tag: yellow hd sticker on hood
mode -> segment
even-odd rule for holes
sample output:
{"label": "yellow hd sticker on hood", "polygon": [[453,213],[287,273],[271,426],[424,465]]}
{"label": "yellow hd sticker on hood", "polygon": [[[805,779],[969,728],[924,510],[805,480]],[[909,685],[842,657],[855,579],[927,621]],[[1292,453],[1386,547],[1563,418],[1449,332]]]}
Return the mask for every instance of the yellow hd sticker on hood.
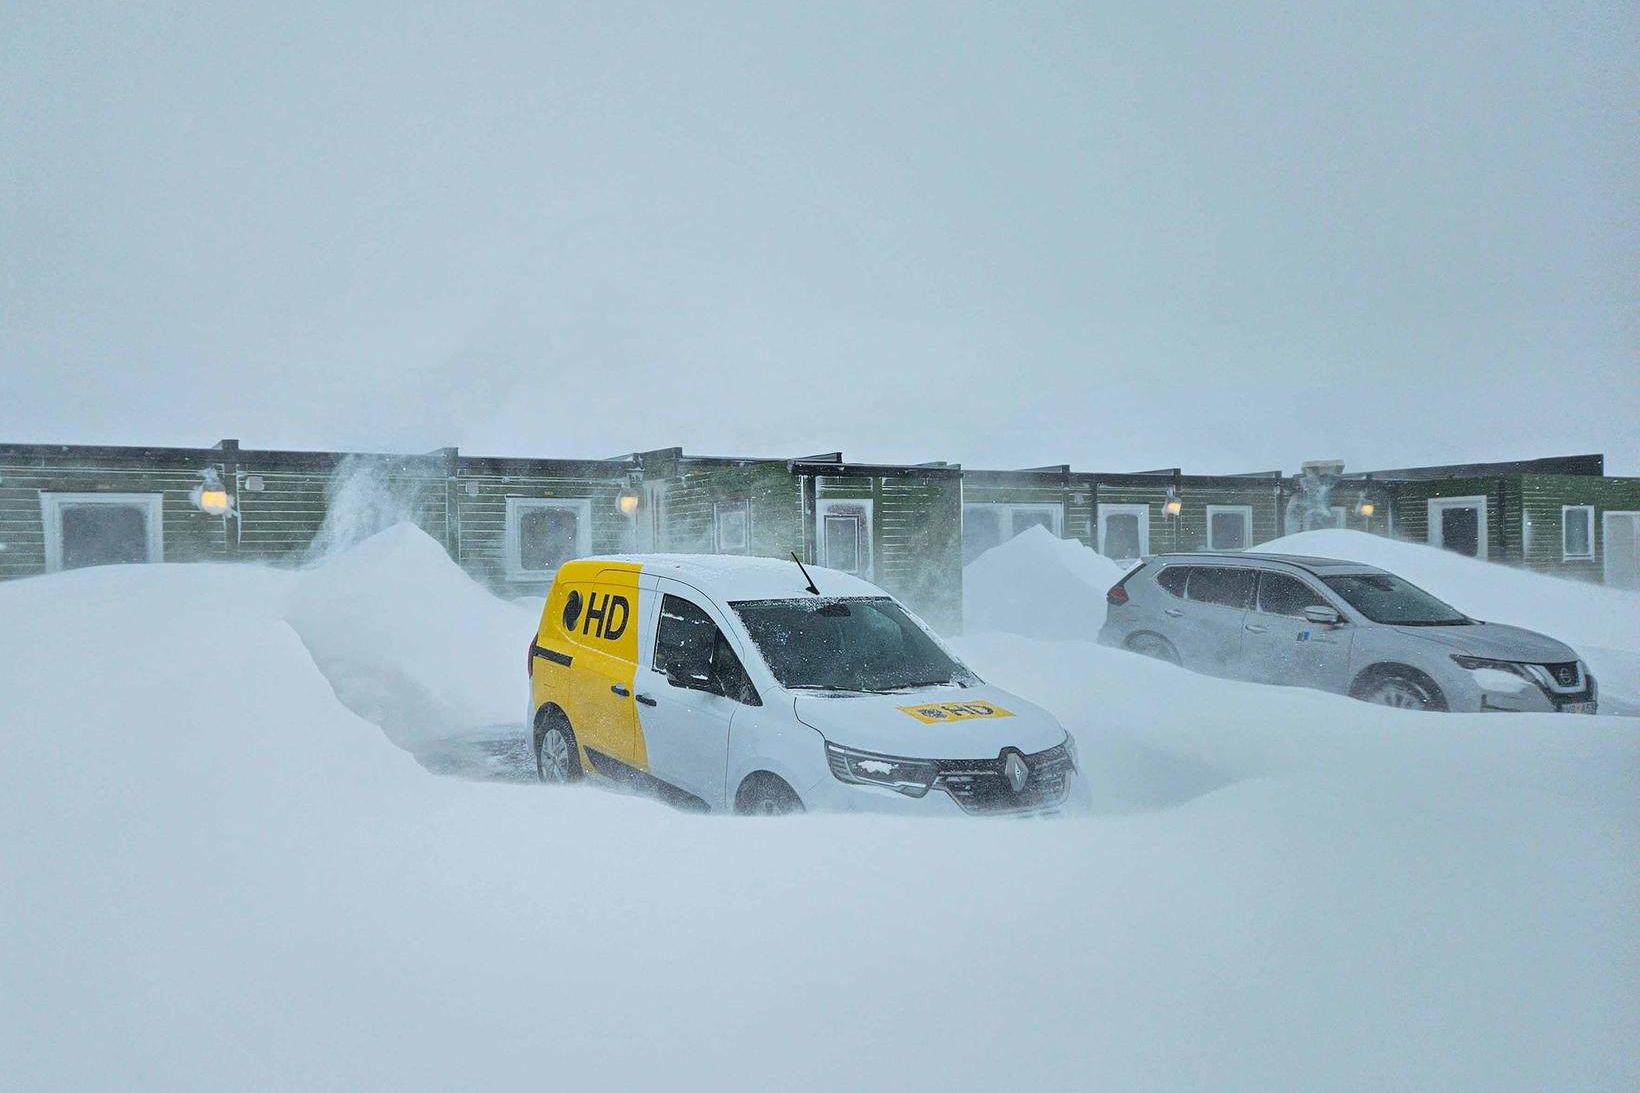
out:
{"label": "yellow hd sticker on hood", "polygon": [[927,724],[932,724],[973,719],[1010,717],[1015,715],[1003,708],[987,702],[945,702],[897,707],[900,711]]}

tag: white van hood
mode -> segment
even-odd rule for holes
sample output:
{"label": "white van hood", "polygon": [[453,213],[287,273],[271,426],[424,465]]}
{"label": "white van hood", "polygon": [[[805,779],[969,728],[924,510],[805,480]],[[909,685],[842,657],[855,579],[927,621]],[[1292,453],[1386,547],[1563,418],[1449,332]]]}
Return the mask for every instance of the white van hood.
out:
{"label": "white van hood", "polygon": [[793,713],[801,722],[819,731],[828,741],[846,747],[904,758],[947,759],[994,759],[1004,748],[1013,747],[1028,755],[1062,744],[1067,734],[1051,714],[1002,689],[984,684],[974,687],[938,687],[884,694],[834,693],[796,694]]}

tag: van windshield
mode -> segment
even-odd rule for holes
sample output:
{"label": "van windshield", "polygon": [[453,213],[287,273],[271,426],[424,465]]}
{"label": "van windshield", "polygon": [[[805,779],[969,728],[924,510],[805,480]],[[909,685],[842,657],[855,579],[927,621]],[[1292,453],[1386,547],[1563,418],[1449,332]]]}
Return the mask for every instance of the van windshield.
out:
{"label": "van windshield", "polygon": [[1387,574],[1350,574],[1322,577],[1325,584],[1368,619],[1377,623],[1411,626],[1467,625],[1473,622],[1468,617],[1430,594],[1398,577]]}
{"label": "van windshield", "polygon": [[949,654],[890,597],[863,597],[740,601],[731,604],[780,685],[793,689],[887,692],[943,684],[972,685],[978,678]]}

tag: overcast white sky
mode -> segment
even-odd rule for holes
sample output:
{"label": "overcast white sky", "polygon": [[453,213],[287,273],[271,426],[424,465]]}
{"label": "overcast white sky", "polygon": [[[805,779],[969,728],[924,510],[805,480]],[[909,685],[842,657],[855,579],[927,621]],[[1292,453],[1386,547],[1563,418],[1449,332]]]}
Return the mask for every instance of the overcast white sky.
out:
{"label": "overcast white sky", "polygon": [[801,454],[842,448],[853,458],[1018,466],[1069,461],[1086,469],[1294,470],[1305,457],[1341,457],[1357,468],[1605,450],[1613,471],[1640,475],[1640,18],[1628,3],[1557,12],[1488,2],[1430,14],[1423,5],[969,5],[788,8],[782,5],[232,5],[14,3],[0,14],[0,441],[92,442],[410,449],[456,444],[477,454],[598,455],[676,444],[708,454]]}

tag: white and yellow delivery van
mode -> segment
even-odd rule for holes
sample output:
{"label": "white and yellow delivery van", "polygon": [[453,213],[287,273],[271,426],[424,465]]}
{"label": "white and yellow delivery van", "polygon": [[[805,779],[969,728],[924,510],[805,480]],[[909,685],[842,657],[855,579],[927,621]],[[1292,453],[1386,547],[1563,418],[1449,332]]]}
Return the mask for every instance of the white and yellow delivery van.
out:
{"label": "white and yellow delivery van", "polygon": [[592,558],[565,563],[558,571],[529,650],[531,744],[542,780],[567,783],[591,775],[695,810],[774,814],[811,809],[976,814],[1054,813],[1088,804],[1072,739],[1050,714],[976,677],[913,613],[877,587],[845,573],[790,561],[732,556],[651,555]]}

